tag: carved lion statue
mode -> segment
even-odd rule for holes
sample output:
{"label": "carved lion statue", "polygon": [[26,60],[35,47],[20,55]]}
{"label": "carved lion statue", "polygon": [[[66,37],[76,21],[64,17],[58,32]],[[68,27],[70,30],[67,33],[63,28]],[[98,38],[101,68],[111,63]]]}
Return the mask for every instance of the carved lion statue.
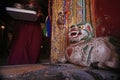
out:
{"label": "carved lion statue", "polygon": [[93,30],[92,26],[88,23],[81,25],[73,25],[70,27],[68,35],[69,39],[69,43],[70,43],[67,48],[66,51],[66,59],[70,62],[74,64],[80,65],[83,66],[90,66],[94,64],[95,65],[99,68],[118,68],[119,66],[119,56],[117,52],[116,48],[110,41],[111,37],[99,37],[95,38],[93,34]]}

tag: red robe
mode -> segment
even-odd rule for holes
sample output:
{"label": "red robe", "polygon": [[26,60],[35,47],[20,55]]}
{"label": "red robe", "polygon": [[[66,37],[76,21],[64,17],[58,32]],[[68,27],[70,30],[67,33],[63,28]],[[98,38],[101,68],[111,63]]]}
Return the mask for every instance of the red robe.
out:
{"label": "red robe", "polygon": [[19,34],[17,34],[12,47],[11,48],[8,59],[8,64],[16,65],[23,64],[35,64],[37,61],[39,57],[41,46],[42,40],[42,33],[40,25],[37,24],[33,22],[20,22],[20,25],[19,23],[15,26],[18,30],[17,33]]}

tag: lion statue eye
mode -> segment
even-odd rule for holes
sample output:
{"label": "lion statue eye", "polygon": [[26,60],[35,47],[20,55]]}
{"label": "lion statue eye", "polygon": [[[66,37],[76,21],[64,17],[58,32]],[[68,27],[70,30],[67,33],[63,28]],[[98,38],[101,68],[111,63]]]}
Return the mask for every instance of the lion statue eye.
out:
{"label": "lion statue eye", "polygon": [[80,29],[84,29],[85,28],[84,25],[80,25],[82,26],[78,26],[79,31]]}
{"label": "lion statue eye", "polygon": [[79,26],[82,28],[80,29],[84,29],[84,25]]}

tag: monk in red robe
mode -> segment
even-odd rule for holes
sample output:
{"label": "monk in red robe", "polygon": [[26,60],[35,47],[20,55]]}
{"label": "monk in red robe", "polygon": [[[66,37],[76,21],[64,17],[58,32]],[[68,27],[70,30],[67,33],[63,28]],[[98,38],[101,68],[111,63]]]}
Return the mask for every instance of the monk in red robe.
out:
{"label": "monk in red robe", "polygon": [[22,21],[17,21],[15,25],[16,30],[17,28],[17,33],[12,46],[9,54],[8,60],[8,64],[11,65],[27,64],[33,64],[37,63],[37,61],[39,58],[41,46],[42,40],[42,33],[40,23],[38,19],[36,22],[30,21],[24,21],[20,20]]}

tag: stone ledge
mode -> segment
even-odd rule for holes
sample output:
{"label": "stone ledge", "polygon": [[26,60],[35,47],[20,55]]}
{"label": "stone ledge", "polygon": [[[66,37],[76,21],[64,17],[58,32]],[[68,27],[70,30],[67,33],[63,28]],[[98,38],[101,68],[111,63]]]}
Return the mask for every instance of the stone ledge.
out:
{"label": "stone ledge", "polygon": [[55,65],[45,64],[27,64],[29,65],[25,64],[27,65],[23,65],[7,66],[1,66],[0,69],[0,80],[97,80],[95,79],[102,80],[118,80],[119,77],[118,74],[114,73],[110,71],[102,70],[95,69],[85,68],[73,65],[74,64],[59,64]]}

